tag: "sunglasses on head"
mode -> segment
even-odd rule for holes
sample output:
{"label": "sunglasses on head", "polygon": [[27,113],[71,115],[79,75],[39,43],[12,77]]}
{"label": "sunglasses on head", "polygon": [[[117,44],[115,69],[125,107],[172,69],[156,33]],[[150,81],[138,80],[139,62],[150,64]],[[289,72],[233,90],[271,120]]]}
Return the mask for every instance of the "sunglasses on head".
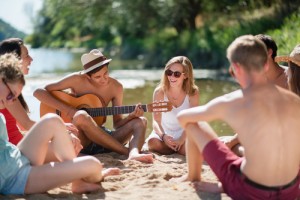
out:
{"label": "sunglasses on head", "polygon": [[168,70],[165,71],[165,74],[168,76],[172,76],[174,73],[174,77],[177,78],[178,78],[182,75],[180,74],[184,74],[184,73],[177,71],[174,72],[174,71],[168,69]]}

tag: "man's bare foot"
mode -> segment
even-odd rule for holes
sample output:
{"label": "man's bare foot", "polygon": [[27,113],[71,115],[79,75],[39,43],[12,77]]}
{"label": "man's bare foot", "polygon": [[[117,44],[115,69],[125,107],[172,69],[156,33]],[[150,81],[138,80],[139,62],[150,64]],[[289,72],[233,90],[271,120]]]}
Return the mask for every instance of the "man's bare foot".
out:
{"label": "man's bare foot", "polygon": [[128,160],[134,160],[139,161],[145,163],[153,163],[153,161],[154,159],[152,154],[131,154],[130,156],[129,154]]}
{"label": "man's bare foot", "polygon": [[200,181],[202,182],[194,182],[192,183],[194,188],[197,190],[208,192],[215,193],[221,193],[223,192],[222,185],[220,182],[216,183],[204,182]]}
{"label": "man's bare foot", "polygon": [[109,168],[102,170],[102,178],[101,182],[105,177],[110,176],[119,175],[120,173],[120,169],[118,168]]}
{"label": "man's bare foot", "polygon": [[176,183],[185,182],[189,181],[188,176],[188,174],[186,174],[180,177],[172,178],[168,181]]}
{"label": "man's bare foot", "polygon": [[86,182],[82,180],[77,180],[72,182],[72,191],[73,193],[77,193],[79,194],[93,192],[98,190],[102,188],[101,187],[99,184],[91,183]]}
{"label": "man's bare foot", "polygon": [[189,178],[188,174],[186,174],[180,177],[172,178],[169,180],[169,181],[177,183],[184,182],[199,182],[201,180],[200,173],[198,177],[190,178]]}

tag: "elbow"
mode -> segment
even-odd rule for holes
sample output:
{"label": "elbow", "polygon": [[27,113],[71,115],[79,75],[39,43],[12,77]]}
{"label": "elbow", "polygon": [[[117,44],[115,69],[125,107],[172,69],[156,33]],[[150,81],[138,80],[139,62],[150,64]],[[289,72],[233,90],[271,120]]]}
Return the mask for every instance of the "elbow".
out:
{"label": "elbow", "polygon": [[36,89],[33,93],[33,96],[37,98],[38,99],[39,99],[41,95],[45,90],[40,88]]}
{"label": "elbow", "polygon": [[27,130],[31,129],[31,128],[34,124],[35,122],[31,120],[29,120],[26,124],[24,128]]}

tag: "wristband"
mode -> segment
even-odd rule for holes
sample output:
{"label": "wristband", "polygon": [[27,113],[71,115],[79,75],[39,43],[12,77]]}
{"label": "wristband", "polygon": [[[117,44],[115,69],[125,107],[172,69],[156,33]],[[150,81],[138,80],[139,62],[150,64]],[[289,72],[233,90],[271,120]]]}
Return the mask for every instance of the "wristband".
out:
{"label": "wristband", "polygon": [[164,141],[163,139],[166,134],[164,132],[161,137],[161,140]]}

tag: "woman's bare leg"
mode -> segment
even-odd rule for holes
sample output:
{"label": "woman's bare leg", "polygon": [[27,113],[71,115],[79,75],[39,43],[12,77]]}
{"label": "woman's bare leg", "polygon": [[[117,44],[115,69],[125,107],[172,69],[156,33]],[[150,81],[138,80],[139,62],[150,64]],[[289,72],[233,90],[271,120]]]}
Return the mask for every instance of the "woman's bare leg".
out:
{"label": "woman's bare leg", "polygon": [[[65,126],[60,118],[55,115],[45,115],[38,123],[37,122],[34,126],[27,134],[18,146],[23,154],[28,158],[33,166],[30,172],[25,189],[25,194],[44,192],[52,188],[68,183],[73,182],[72,187],[73,192],[88,192],[100,189],[100,185],[94,183],[102,181],[102,166],[99,160],[90,156],[76,158],[75,152],[69,135],[66,130]],[[54,162],[43,165],[44,162],[47,158],[47,154],[49,157],[49,145],[52,150],[51,151],[60,162]],[[117,169],[106,172],[106,176],[111,174],[113,175],[120,172]]]}
{"label": "woman's bare leg", "polygon": [[25,136],[18,145],[20,150],[30,161],[32,165],[42,165],[45,161],[48,154],[49,156],[48,149],[49,145],[51,145],[53,153],[49,153],[53,156],[54,154],[58,161],[70,160],[76,157],[75,153],[70,136],[67,132],[66,128],[61,119],[57,116],[53,114],[49,114],[45,116],[31,128]]}
{"label": "woman's bare leg", "polygon": [[81,192],[88,192],[100,189],[100,184],[94,184],[102,181],[102,172],[101,174],[102,167],[101,163],[95,158],[90,156],[85,156],[83,157],[75,158],[72,160],[61,162],[53,162],[45,165],[32,167],[32,169],[29,175],[25,190],[25,194],[39,193],[44,192],[50,189],[72,182],[76,185],[75,189],[81,189]]}
{"label": "woman's bare leg", "polygon": [[163,155],[169,155],[175,153],[175,151],[174,151],[170,148],[162,141],[156,138],[152,138],[148,141],[148,145],[149,151],[154,152],[156,152]]}

